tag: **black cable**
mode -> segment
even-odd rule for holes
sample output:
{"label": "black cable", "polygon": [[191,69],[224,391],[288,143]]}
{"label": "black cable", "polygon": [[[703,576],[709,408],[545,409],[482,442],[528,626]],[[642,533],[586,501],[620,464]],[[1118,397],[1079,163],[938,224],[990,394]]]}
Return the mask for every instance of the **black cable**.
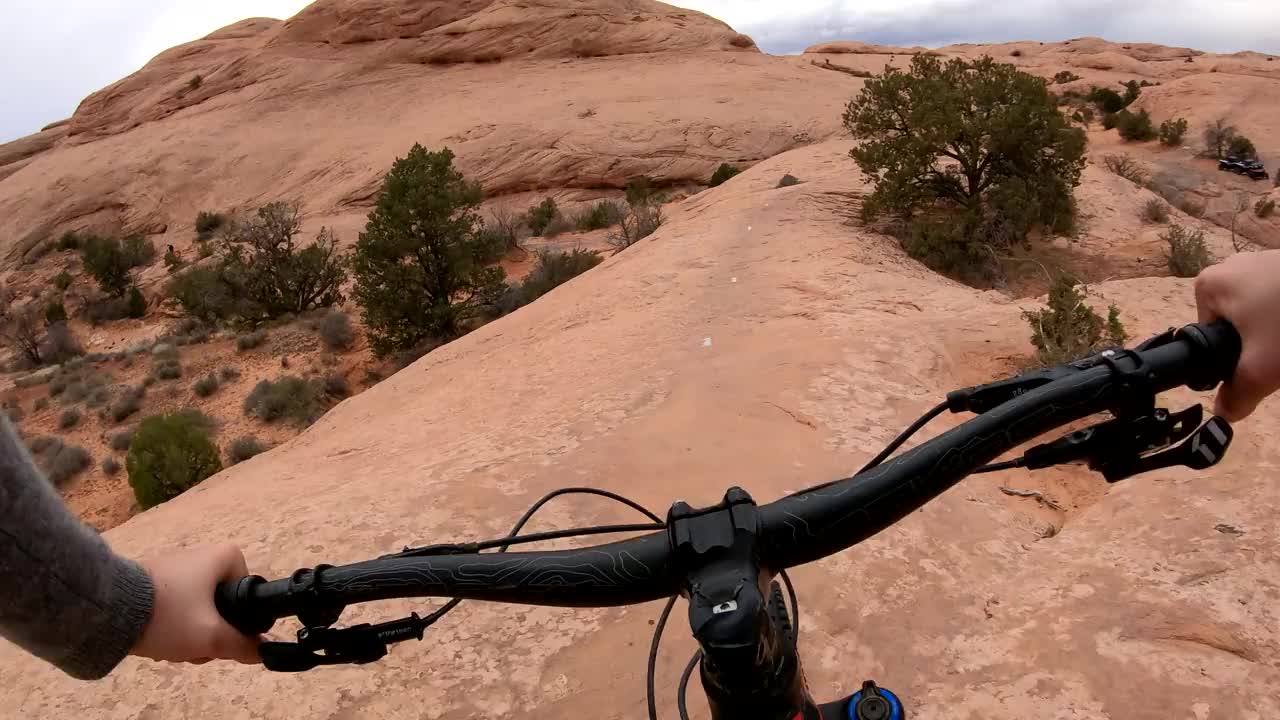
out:
{"label": "black cable", "polygon": [[1025,466],[1025,460],[1019,457],[1018,459],[985,465],[971,472],[971,474],[987,473],[1007,470],[1021,468]]}
{"label": "black cable", "polygon": [[797,593],[785,569],[780,574],[787,590],[791,607],[791,617],[793,632],[793,636],[795,639],[795,644],[798,648],[800,624]]}
{"label": "black cable", "polygon": [[511,546],[569,537],[576,537],[599,534],[651,531],[664,529],[666,525],[659,523],[595,526],[543,532],[504,538],[476,543],[470,546],[478,550],[492,549],[496,547],[500,548],[498,552],[503,552]]}
{"label": "black cable", "polygon": [[662,635],[671,612],[679,596],[672,596],[665,606],[659,618],[652,638],[647,668],[646,689],[649,720],[657,720],[655,681],[657,656]]}
{"label": "black cable", "polygon": [[556,497],[567,494],[584,494],[595,495],[611,499],[626,505],[645,515],[656,523],[663,523],[662,519],[641,505],[627,498],[612,492],[595,488],[585,487],[570,487],[556,490],[549,493],[532,505],[518,521],[509,535],[515,536],[537,510]]}
{"label": "black cable", "polygon": [[[920,417],[892,441],[874,458],[865,465],[852,477],[877,467],[904,443],[925,425],[948,409],[948,403],[944,401]],[[788,497],[795,497],[826,488],[850,478],[840,478],[794,492]]]}
{"label": "black cable", "polygon": [[886,459],[913,435],[929,422],[940,415],[948,409],[948,403],[944,401],[922,416],[900,434],[874,458],[861,469],[858,474],[865,472],[879,465]]}
{"label": "black cable", "polygon": [[684,670],[679,683],[677,698],[677,704],[679,713],[681,720],[689,720],[687,709],[686,694],[687,688],[694,669],[702,659],[703,653],[700,649],[693,656]]}
{"label": "black cable", "polygon": [[[667,603],[656,627],[649,657],[648,688],[648,697],[650,720],[656,720],[656,705],[654,689],[654,679],[657,653],[661,635],[676,598],[672,597]],[[686,695],[688,685],[693,669],[703,658],[702,650],[697,650],[686,667],[678,685],[677,704],[681,720],[688,720]],[[793,583],[784,569],[779,573],[787,590],[791,607],[792,636],[798,653],[799,629],[799,621],[798,598]]]}
{"label": "black cable", "polygon": [[[532,505],[516,523],[506,538],[475,543],[476,549],[487,549],[498,546],[498,553],[504,552],[512,545],[551,539],[612,532],[627,532],[660,529],[665,526],[657,515],[630,499],[609,491],[586,487],[560,488],[547,494]],[[656,522],[654,525],[622,525],[589,527],[519,536],[519,532],[538,510],[553,498],[567,494],[587,494],[609,498],[635,509]],[[444,605],[423,618],[419,626],[424,630],[454,609],[462,602],[462,598],[452,598]]]}
{"label": "black cable", "polygon": [[511,546],[571,537],[579,537],[600,534],[647,531],[664,529],[666,525],[659,523],[590,526],[504,537],[496,539],[466,544],[448,544],[411,548],[399,553],[383,556],[383,558],[425,557],[443,555],[475,554],[488,549],[499,548],[499,552],[504,552]]}

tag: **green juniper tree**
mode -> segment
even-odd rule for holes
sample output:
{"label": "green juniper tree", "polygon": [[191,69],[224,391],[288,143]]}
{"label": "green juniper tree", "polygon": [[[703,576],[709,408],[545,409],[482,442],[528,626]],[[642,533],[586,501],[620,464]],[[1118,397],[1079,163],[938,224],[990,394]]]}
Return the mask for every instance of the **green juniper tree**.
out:
{"label": "green juniper tree", "polygon": [[[846,108],[843,124],[860,143],[849,154],[875,186],[862,208],[865,219],[887,214],[909,219],[930,211],[941,212],[956,232],[949,235],[958,242],[999,246],[1022,240],[1037,222],[1057,231],[1068,231],[1074,219],[1073,188],[1078,185],[1084,164],[1085,134],[1061,112],[1043,80],[986,57],[972,62],[956,59],[946,62],[931,56],[915,56],[908,71],[887,67],[883,74],[867,81],[862,91]],[[977,257],[977,253],[963,252],[961,256]]]}
{"label": "green juniper tree", "polygon": [[371,347],[380,355],[412,348],[426,339],[450,339],[461,333],[463,324],[494,304],[506,287],[503,269],[486,265],[484,225],[476,211],[482,197],[482,188],[453,167],[454,154],[448,149],[432,152],[416,144],[405,157],[396,160],[384,181],[377,205],[357,243],[353,257],[354,295],[361,307]]}

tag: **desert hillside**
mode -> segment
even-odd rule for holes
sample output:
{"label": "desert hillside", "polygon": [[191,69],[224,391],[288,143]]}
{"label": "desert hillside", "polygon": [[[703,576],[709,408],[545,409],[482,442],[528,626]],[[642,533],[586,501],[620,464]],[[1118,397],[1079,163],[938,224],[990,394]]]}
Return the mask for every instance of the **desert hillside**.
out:
{"label": "desert hillside", "polygon": [[[0,148],[0,247],[6,288],[35,298],[63,271],[69,323],[91,353],[74,368],[8,373],[5,400],[22,408],[18,424],[29,438],[57,434],[110,458],[114,435],[134,423],[94,413],[59,431],[68,383],[85,391],[148,384],[146,414],[194,407],[211,418],[220,447],[248,432],[275,446],[142,513],[122,477],[93,467],[63,488],[71,505],[128,555],[218,541],[243,545],[252,570],[275,579],[302,567],[355,561],[415,544],[501,536],[533,500],[556,487],[585,484],[622,492],[660,513],[675,499],[707,504],[739,484],[762,502],[851,472],[950,390],[1014,373],[1033,355],[1023,312],[1044,305],[1041,267],[1067,268],[1083,280],[1091,305],[1116,305],[1133,340],[1195,320],[1191,280],[1169,277],[1160,225],[1142,219],[1145,205],[1167,201],[1171,221],[1203,232],[1213,257],[1280,244],[1280,219],[1251,210],[1280,189],[1223,172],[1198,153],[1202,126],[1222,117],[1252,139],[1273,173],[1280,150],[1280,61],[1253,53],[1229,55],[1093,39],[923,49],[831,42],[794,57],[769,57],[723,22],[647,0],[418,2],[403,0],[321,0],[288,21],[250,19],[160,55],[141,71],[87,98],[70,121]],[[794,570],[803,615],[801,645],[809,688],[823,701],[853,691],[870,676],[909,700],[912,718],[1280,718],[1280,632],[1275,607],[1280,487],[1267,476],[1279,464],[1280,404],[1240,425],[1229,458],[1212,472],[1159,471],[1112,486],[1081,468],[974,476],[906,520],[852,550]],[[341,348],[327,344],[320,315],[279,320],[254,342],[231,330],[190,327],[159,294],[172,273],[159,261],[136,270],[149,302],[144,317],[93,324],[86,319],[95,297],[76,253],[56,247],[64,233],[138,233],[196,263],[196,213],[241,211],[281,199],[300,203],[308,234],[333,227],[342,246],[354,244],[389,166],[414,143],[454,149],[461,168],[485,188],[487,209],[525,209],[550,196],[567,209],[621,196],[630,178],[647,175],[667,194],[658,230],[539,299],[393,371],[372,356],[360,326]],[[1147,80],[1133,108],[1190,122],[1184,145],[1124,142],[1096,122],[1088,126],[1089,164],[1076,191],[1081,226],[1074,237],[1040,238],[1007,265],[1008,281],[978,290],[932,272],[852,211],[871,189],[854,164],[839,115],[869,75],[923,52],[969,58],[990,55],[1047,78],[1070,71],[1060,90]],[[577,611],[466,603],[417,642],[399,644],[383,662],[286,676],[220,662],[195,668],[129,660],[106,680],[85,685],[1,645],[0,717],[408,718],[645,716],[644,659],[659,606]],[[245,416],[240,407],[248,387],[287,371],[346,382],[306,431]],[[609,248],[605,230],[530,239],[501,262],[511,278],[530,272],[530,249]],[[625,513],[586,499],[552,503],[531,530],[629,519]],[[694,643],[674,620],[658,668],[664,717],[675,717],[674,688]],[[398,600],[347,610],[343,624],[392,619],[433,604]],[[1129,155],[1152,181],[1140,186],[1107,170],[1106,155]],[[744,171],[716,188],[706,185],[722,162]],[[1166,399],[1173,409],[1211,398],[1180,390]],[[181,364],[181,379],[145,380],[164,364]],[[208,397],[190,385],[210,373],[224,379]],[[1051,506],[1000,488],[1042,491]],[[945,415],[924,436],[960,421]]]}

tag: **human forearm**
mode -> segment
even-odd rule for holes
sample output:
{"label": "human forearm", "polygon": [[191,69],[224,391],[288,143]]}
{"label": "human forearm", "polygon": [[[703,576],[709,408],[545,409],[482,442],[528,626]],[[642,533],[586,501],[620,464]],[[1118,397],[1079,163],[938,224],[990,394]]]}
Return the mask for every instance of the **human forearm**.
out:
{"label": "human forearm", "polygon": [[137,642],[151,616],[155,592],[150,577],[135,563],[114,554],[99,535],[73,517],[35,466],[6,419],[0,421],[0,635],[80,679],[95,679],[107,675]]}

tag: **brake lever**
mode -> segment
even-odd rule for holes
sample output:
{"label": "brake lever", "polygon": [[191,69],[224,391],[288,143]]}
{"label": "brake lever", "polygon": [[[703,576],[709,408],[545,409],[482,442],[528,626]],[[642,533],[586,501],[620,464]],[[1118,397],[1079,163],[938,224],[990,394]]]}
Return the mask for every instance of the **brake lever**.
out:
{"label": "brake lever", "polygon": [[428,624],[414,612],[410,617],[374,625],[364,624],[345,628],[312,627],[300,629],[297,634],[298,642],[264,642],[259,647],[260,656],[266,669],[277,672],[301,672],[325,665],[350,664],[365,664],[374,662],[386,656],[388,645],[412,639],[422,640]]}

